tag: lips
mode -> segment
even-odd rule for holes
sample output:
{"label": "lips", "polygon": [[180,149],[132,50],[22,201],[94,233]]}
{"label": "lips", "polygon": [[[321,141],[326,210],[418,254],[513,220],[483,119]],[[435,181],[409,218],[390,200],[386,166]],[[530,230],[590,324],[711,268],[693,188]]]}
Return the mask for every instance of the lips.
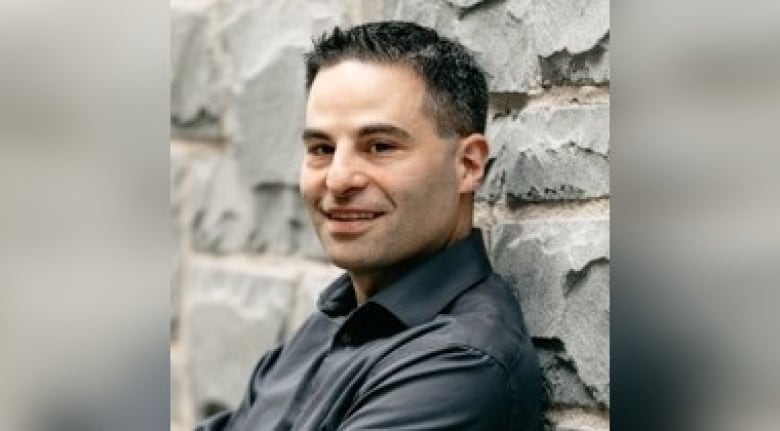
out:
{"label": "lips", "polygon": [[332,220],[342,221],[363,220],[370,220],[376,218],[380,213],[366,212],[332,212],[327,214],[328,218]]}
{"label": "lips", "polygon": [[329,209],[322,212],[327,219],[326,226],[327,231],[334,235],[343,234],[354,235],[363,233],[371,227],[376,219],[380,218],[385,213],[361,209]]}

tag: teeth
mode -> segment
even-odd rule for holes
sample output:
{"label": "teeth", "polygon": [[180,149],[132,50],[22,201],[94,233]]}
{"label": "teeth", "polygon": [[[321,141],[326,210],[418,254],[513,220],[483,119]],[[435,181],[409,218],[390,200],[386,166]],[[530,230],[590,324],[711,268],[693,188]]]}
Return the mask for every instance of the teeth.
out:
{"label": "teeth", "polygon": [[338,214],[331,214],[330,217],[337,220],[361,220],[372,219],[376,216],[372,213],[342,213]]}

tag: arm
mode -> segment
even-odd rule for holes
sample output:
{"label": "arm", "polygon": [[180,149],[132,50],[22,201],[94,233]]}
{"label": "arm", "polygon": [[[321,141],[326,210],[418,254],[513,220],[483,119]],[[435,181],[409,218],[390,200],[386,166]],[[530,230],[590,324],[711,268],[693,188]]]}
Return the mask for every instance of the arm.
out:
{"label": "arm", "polygon": [[284,346],[280,345],[262,356],[252,372],[243,398],[237,409],[232,411],[230,410],[219,412],[206,419],[195,427],[194,431],[229,431],[234,428],[235,424],[253,405],[256,397],[255,389],[260,379],[264,377],[276,361]]}

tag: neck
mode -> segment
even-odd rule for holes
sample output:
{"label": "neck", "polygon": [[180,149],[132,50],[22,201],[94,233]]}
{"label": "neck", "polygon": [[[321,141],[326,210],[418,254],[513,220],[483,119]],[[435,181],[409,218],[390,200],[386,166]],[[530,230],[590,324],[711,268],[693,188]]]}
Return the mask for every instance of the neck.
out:
{"label": "neck", "polygon": [[349,271],[349,273],[355,293],[356,301],[358,306],[362,305],[372,296],[382,289],[390,284],[402,274],[406,268],[425,257],[419,256],[418,257],[396,264],[391,267],[371,272],[361,272]]}
{"label": "neck", "polygon": [[399,277],[408,268],[418,262],[440,251],[458,241],[466,237],[470,233],[472,226],[471,211],[468,211],[468,217],[461,218],[453,230],[448,240],[439,246],[434,248],[428,252],[416,256],[388,267],[373,271],[360,272],[358,271],[348,271],[350,277],[354,288],[356,300],[358,306],[362,305],[372,296]]}
{"label": "neck", "polygon": [[350,275],[355,293],[357,305],[359,306],[365,304],[369,297],[370,297],[378,290],[379,282],[379,276],[368,274],[356,274],[350,273]]}

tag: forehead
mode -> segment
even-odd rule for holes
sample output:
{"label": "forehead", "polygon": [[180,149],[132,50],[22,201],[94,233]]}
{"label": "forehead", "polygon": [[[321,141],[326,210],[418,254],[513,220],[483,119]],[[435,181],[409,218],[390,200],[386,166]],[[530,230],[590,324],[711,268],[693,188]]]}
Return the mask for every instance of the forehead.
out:
{"label": "forehead", "polygon": [[425,92],[425,84],[410,67],[402,65],[386,65],[353,60],[348,60],[321,69],[312,83],[307,100],[306,121],[308,126],[327,125],[334,123],[383,121],[413,125],[421,120],[422,108]]}

